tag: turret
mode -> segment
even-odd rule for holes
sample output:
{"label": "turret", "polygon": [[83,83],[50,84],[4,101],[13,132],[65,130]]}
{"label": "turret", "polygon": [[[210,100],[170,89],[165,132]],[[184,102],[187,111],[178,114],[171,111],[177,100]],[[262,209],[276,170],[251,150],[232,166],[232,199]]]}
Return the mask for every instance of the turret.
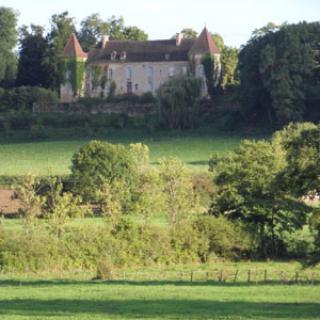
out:
{"label": "turret", "polygon": [[60,87],[60,97],[61,101],[66,102],[70,102],[75,100],[83,95],[84,90],[85,68],[85,63],[87,59],[87,53],[84,52],[75,34],[72,34],[66,44],[64,48],[64,77],[65,75],[64,83]]}

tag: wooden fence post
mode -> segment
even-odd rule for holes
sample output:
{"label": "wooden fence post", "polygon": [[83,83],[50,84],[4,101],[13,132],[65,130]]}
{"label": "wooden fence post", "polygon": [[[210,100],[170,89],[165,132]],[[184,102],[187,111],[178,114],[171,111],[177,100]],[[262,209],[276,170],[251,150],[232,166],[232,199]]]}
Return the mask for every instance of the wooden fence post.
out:
{"label": "wooden fence post", "polygon": [[234,283],[236,283],[239,271],[238,269],[237,269],[234,276]]}
{"label": "wooden fence post", "polygon": [[251,281],[251,271],[249,268],[248,273],[248,280],[247,280],[249,284]]}
{"label": "wooden fence post", "polygon": [[264,273],[264,282],[267,282],[267,271],[265,268]]}
{"label": "wooden fence post", "polygon": [[193,271],[191,271],[190,277],[190,281],[192,284],[193,280]]}
{"label": "wooden fence post", "polygon": [[223,270],[223,269],[220,271],[219,282],[222,282],[223,278],[224,271]]}

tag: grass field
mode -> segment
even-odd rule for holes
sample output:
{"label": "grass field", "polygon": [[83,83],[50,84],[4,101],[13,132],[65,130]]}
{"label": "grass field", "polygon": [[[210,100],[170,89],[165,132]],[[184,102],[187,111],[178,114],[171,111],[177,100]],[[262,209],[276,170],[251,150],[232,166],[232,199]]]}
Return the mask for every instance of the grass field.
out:
{"label": "grass field", "polygon": [[40,320],[91,319],[217,319],[221,320],[260,319],[270,320],[275,319],[298,319],[302,320],[313,319],[320,319],[320,286],[284,285],[232,285],[224,286],[201,283],[189,284],[185,283],[151,282],[113,282],[48,280],[44,281],[26,280],[1,277],[0,282],[0,320],[9,320],[36,319]]}
{"label": "grass field", "polygon": [[[207,129],[188,132],[160,132],[149,134],[136,131],[124,131],[108,132],[97,138],[109,141],[113,143],[122,143],[127,144],[139,142],[143,142],[149,146],[151,154],[151,160],[154,164],[160,157],[179,157],[189,165],[196,169],[206,170],[209,157],[214,153],[224,153],[235,148],[243,138],[251,137],[245,135],[216,132]],[[22,135],[18,138],[0,138],[0,176],[25,175],[23,174],[32,173],[37,175],[60,174],[68,174],[72,155],[83,145],[91,139],[87,137],[81,138],[77,138],[70,134],[70,138],[61,140],[52,138],[45,141],[32,141],[26,135],[25,139]]]}

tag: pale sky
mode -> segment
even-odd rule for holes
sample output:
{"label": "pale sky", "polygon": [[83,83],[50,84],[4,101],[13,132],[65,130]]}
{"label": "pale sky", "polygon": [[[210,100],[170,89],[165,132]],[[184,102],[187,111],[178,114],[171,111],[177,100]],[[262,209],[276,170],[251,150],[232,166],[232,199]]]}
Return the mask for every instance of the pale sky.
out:
{"label": "pale sky", "polygon": [[78,24],[85,17],[92,13],[99,13],[104,19],[114,15],[124,17],[126,25],[134,25],[142,29],[149,35],[149,39],[167,39],[184,28],[190,27],[200,32],[206,24],[210,31],[220,33],[228,45],[239,46],[248,40],[252,31],[265,25],[270,21],[279,24],[285,22],[293,23],[305,20],[309,22],[320,20],[320,0],[199,0],[116,0],[112,1],[106,0],[0,0],[0,6],[5,6],[13,8],[19,12],[19,25],[33,23],[48,27],[50,18],[53,14],[68,11],[76,20]]}

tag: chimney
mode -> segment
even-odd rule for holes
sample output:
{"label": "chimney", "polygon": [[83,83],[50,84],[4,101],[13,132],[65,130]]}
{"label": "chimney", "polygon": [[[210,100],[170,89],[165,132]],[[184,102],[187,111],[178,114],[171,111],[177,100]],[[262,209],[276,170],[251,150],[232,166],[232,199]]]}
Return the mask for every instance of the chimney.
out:
{"label": "chimney", "polygon": [[180,46],[181,42],[183,38],[183,34],[181,33],[177,33],[176,36],[176,46]]}
{"label": "chimney", "polygon": [[109,41],[109,35],[103,35],[101,39],[102,44],[102,48],[105,48],[107,44]]}

